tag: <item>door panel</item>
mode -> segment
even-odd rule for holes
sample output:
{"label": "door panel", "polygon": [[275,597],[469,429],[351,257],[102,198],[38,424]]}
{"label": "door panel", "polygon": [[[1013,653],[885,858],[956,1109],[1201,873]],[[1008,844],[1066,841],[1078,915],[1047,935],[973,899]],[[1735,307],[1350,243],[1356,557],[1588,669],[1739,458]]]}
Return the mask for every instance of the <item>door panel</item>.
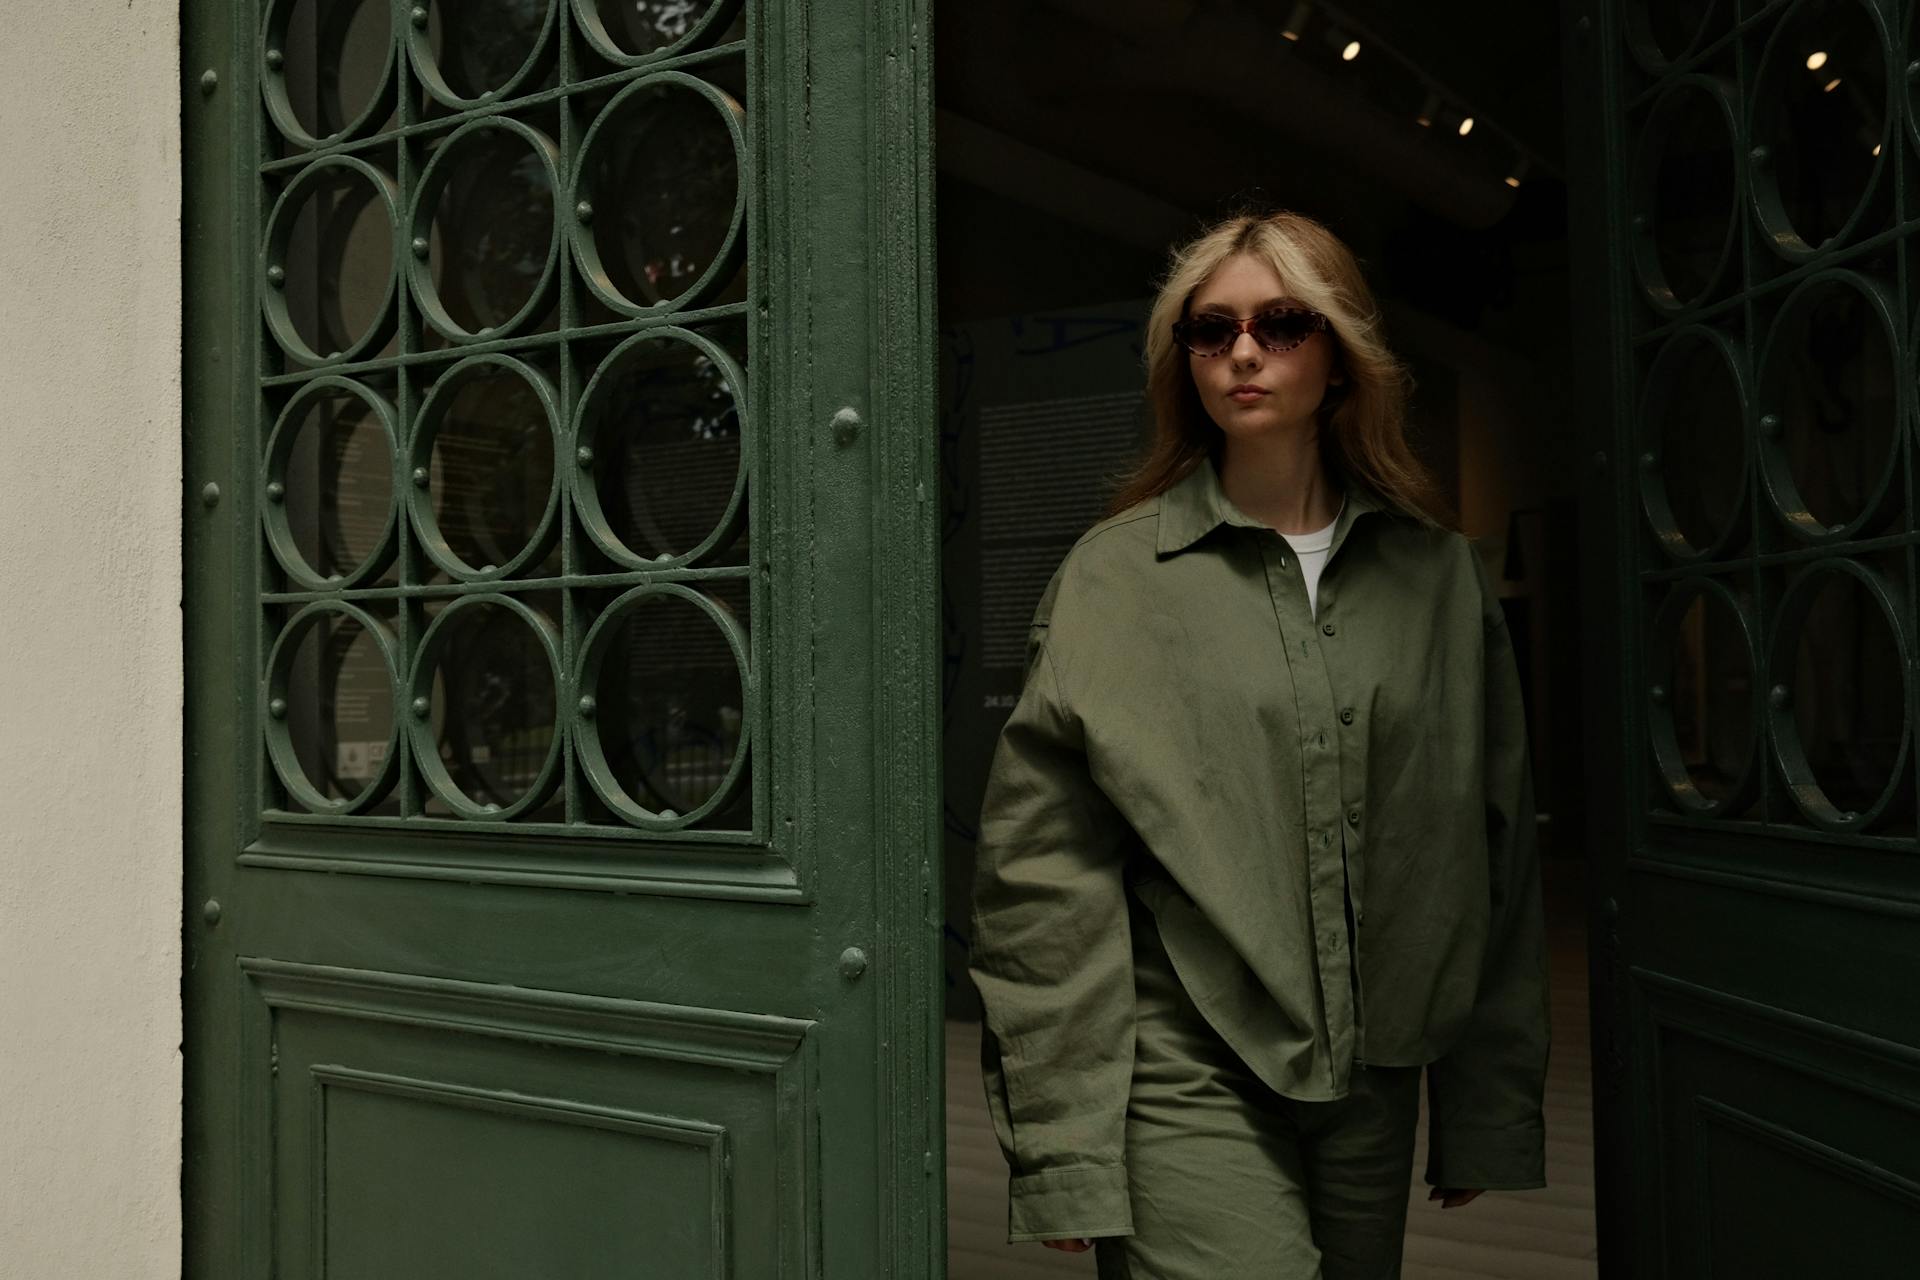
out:
{"label": "door panel", "polygon": [[1584,521],[1594,723],[1619,727],[1600,741],[1593,826],[1595,1079],[1603,1272],[1644,1277],[1795,1273],[1906,1274],[1920,1234],[1920,969],[1920,848],[1915,829],[1915,546],[1912,346],[1915,125],[1905,69],[1916,52],[1914,5],[1890,0],[1704,1],[1568,0],[1565,14],[1577,302],[1590,482]]}
{"label": "door panel", "polygon": [[194,0],[185,7],[188,751],[186,1272],[191,1275],[925,1276],[945,1254],[941,1225],[934,555],[928,118],[923,5],[756,0],[634,5],[562,0],[403,4],[382,0]]}

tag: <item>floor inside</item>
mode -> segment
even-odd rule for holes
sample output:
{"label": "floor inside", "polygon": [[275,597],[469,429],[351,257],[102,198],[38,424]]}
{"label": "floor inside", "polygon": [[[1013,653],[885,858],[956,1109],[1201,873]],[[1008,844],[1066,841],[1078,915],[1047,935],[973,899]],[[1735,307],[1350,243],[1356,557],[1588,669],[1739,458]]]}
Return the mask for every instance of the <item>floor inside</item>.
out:
{"label": "floor inside", "polygon": [[[1420,1178],[1425,1159],[1425,1103],[1414,1160],[1403,1280],[1593,1280],[1597,1275],[1583,864],[1577,858],[1553,857],[1542,860],[1551,951],[1553,1039],[1545,1104],[1548,1188],[1522,1192],[1489,1191],[1464,1207],[1442,1210]],[[1006,1169],[989,1121],[978,1065],[979,1024],[950,1020],[946,1025],[949,1280],[1022,1280],[1095,1274],[1092,1252],[1068,1254],[1031,1243],[1006,1245]]]}

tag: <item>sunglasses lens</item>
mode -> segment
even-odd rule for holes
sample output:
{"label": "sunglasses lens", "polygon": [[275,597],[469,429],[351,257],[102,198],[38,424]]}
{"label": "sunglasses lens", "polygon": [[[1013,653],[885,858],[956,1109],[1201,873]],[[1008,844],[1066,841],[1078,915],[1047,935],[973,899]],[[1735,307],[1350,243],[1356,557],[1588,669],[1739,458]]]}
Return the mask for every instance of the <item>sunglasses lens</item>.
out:
{"label": "sunglasses lens", "polygon": [[1317,321],[1310,313],[1299,311],[1276,311],[1266,313],[1256,319],[1252,327],[1254,335],[1261,344],[1273,348],[1283,348],[1297,345],[1307,339],[1317,328]]}
{"label": "sunglasses lens", "polygon": [[1235,327],[1224,318],[1209,316],[1199,316],[1184,321],[1182,341],[1189,350],[1197,354],[1206,355],[1216,354],[1230,346],[1237,333]]}

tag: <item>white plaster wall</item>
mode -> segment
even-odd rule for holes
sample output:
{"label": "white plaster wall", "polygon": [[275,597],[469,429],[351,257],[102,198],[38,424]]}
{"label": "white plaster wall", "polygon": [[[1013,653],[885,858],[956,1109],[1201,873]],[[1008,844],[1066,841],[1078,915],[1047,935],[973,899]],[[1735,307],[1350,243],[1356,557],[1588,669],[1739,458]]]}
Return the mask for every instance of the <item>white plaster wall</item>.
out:
{"label": "white plaster wall", "polygon": [[181,760],[178,0],[94,0],[90,3],[7,3],[0,45],[0,796],[0,1276],[10,1280],[141,1280],[179,1275]]}

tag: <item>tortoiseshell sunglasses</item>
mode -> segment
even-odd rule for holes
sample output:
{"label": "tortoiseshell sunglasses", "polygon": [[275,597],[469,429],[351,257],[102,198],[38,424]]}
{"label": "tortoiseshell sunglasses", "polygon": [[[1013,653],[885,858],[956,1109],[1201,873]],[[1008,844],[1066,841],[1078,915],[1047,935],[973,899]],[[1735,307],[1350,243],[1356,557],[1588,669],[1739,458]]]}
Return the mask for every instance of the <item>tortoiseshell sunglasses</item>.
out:
{"label": "tortoiseshell sunglasses", "polygon": [[1315,333],[1328,328],[1328,320],[1322,313],[1302,307],[1281,307],[1268,310],[1250,318],[1242,319],[1214,313],[1185,317],[1173,323],[1172,334],[1178,344],[1196,356],[1209,357],[1226,353],[1242,332],[1250,333],[1261,346],[1272,352],[1284,352],[1303,343]]}

